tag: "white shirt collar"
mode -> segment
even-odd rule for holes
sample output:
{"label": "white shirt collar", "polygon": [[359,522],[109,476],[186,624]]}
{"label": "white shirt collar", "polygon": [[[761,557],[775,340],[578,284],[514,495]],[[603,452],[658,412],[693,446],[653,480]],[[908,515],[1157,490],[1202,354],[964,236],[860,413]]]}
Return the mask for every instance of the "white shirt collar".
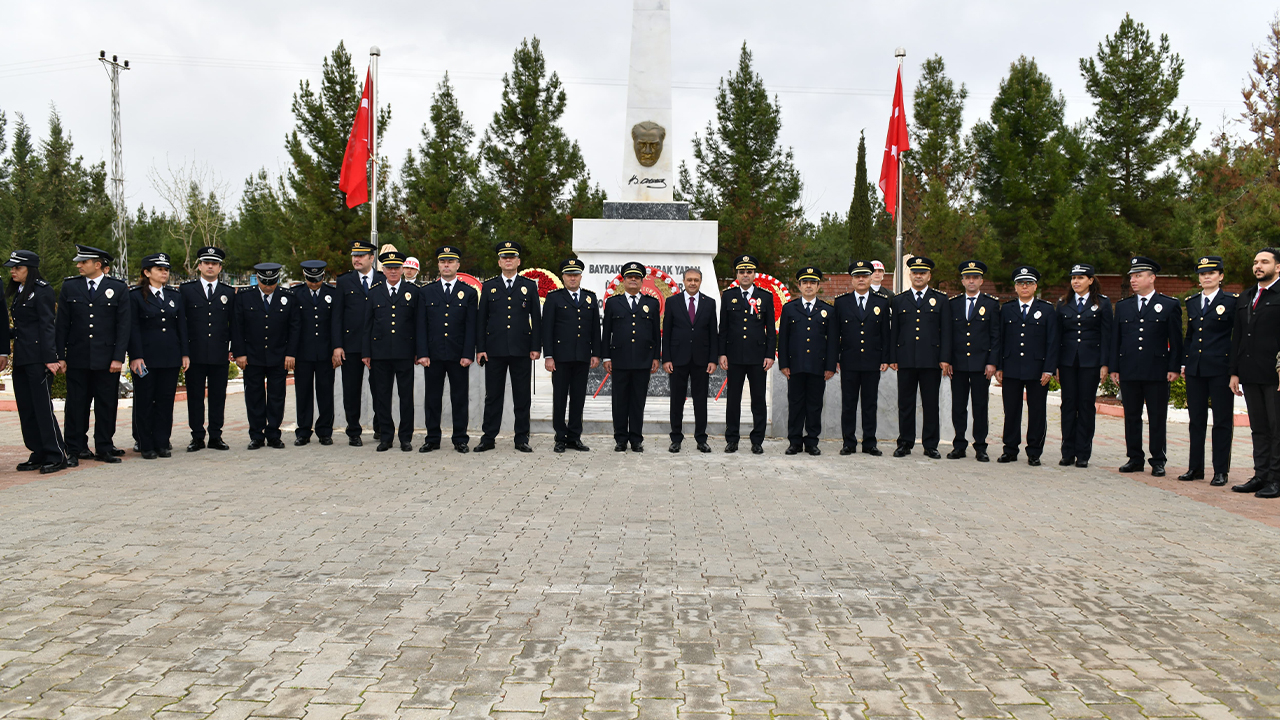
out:
{"label": "white shirt collar", "polygon": [[1205,305],[1211,304],[1214,299],[1220,290],[1220,287],[1211,293],[1206,296],[1203,292],[1201,293],[1204,298]]}
{"label": "white shirt collar", "polygon": [[372,267],[370,267],[369,271],[364,273],[359,273],[362,278],[366,278],[372,280],[372,278],[374,271]]}
{"label": "white shirt collar", "polygon": [[387,287],[390,292],[396,292],[399,286],[403,281],[403,277],[402,280],[394,284],[389,281],[387,283]]}
{"label": "white shirt collar", "polygon": [[457,281],[456,275],[453,280],[445,280],[444,278],[440,278],[439,281],[442,287],[458,282]]}
{"label": "white shirt collar", "polygon": [[866,293],[858,293],[855,289],[854,293],[857,298],[864,300],[871,294],[870,290]]}
{"label": "white shirt collar", "polygon": [[1154,288],[1150,293],[1146,294],[1138,294],[1138,297],[1145,300],[1150,301],[1155,293]]}
{"label": "white shirt collar", "polygon": [[640,293],[633,295],[629,293],[624,293],[629,300],[629,302],[638,300]]}
{"label": "white shirt collar", "polygon": [[884,286],[880,285],[871,285],[870,288],[871,292],[877,292]]}
{"label": "white shirt collar", "polygon": [[216,279],[212,281],[206,280],[203,278],[201,278],[201,282],[207,287],[209,287],[212,289],[216,289],[218,281]]}
{"label": "white shirt collar", "polygon": [[971,295],[966,291],[965,296],[966,300],[975,300],[981,296],[981,291],[975,294]]}
{"label": "white shirt collar", "polygon": [[751,287],[742,288],[744,294],[749,298],[755,288],[754,283]]}
{"label": "white shirt collar", "polygon": [[1075,292],[1075,298],[1076,296],[1077,303],[1082,301],[1088,304],[1089,300],[1090,293],[1085,293],[1087,294],[1081,295]]}

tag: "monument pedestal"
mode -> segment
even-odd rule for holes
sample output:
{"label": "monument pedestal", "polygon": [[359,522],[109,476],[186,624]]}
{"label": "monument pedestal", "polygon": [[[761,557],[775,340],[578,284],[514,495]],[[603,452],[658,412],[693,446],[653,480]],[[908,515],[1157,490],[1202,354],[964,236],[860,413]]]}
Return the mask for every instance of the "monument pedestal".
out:
{"label": "monument pedestal", "polygon": [[[662,270],[681,283],[684,271],[692,266],[703,273],[702,292],[718,299],[719,293],[713,262],[718,248],[717,222],[688,220],[687,205],[683,203],[636,203],[605,203],[605,219],[574,219],[572,240],[575,254],[586,266],[581,285],[605,298],[605,285],[617,276],[624,262],[634,261]],[[675,217],[687,219],[666,219]]]}

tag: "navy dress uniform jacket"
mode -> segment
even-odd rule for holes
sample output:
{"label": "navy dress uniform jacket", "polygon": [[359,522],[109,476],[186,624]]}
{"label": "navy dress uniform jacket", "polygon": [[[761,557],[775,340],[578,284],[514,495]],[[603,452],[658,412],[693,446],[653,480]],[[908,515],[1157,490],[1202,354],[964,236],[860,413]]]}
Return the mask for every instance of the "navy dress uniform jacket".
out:
{"label": "navy dress uniform jacket", "polygon": [[1001,349],[1000,338],[1001,326],[999,301],[987,293],[978,293],[971,316],[968,309],[969,301],[967,294],[962,293],[949,300],[950,320],[952,331],[951,356],[949,361],[956,372],[985,372],[986,366],[997,366]]}
{"label": "navy dress uniform jacket", "polygon": [[361,352],[362,356],[375,360],[413,360],[427,356],[426,339],[418,336],[418,314],[422,298],[421,288],[407,281],[401,281],[394,296],[390,295],[388,283],[384,279],[371,287],[365,311],[364,330],[364,340]]}
{"label": "navy dress uniform jacket", "polygon": [[543,305],[542,329],[543,333],[542,346],[545,357],[564,362],[589,362],[591,357],[602,357],[601,348],[600,308],[595,294],[585,289],[579,289],[579,302],[575,307],[570,290],[559,289],[549,293]]}
{"label": "navy dress uniform jacket", "polygon": [[338,294],[331,284],[322,284],[318,291],[319,299],[314,298],[309,287],[304,284],[293,287],[291,290],[297,299],[300,318],[300,335],[295,358],[300,361],[325,362],[330,360],[334,349],[332,328],[335,306]]}
{"label": "navy dress uniform jacket", "polygon": [[113,360],[123,363],[128,347],[132,318],[128,286],[120,280],[105,275],[100,278],[94,297],[90,299],[86,278],[79,276],[65,278],[59,295],[55,341],[59,359],[66,361],[68,367],[77,369],[108,370]]}
{"label": "navy dress uniform jacket", "polygon": [[478,302],[476,344],[477,353],[483,352],[496,357],[526,357],[533,352],[539,352],[542,338],[541,313],[537,284],[532,279],[517,275],[510,290],[507,289],[505,277],[499,275],[483,283]]}
{"label": "navy dress uniform jacket", "polygon": [[931,288],[925,292],[918,308],[916,303],[914,290],[907,290],[895,296],[891,302],[892,314],[892,341],[890,345],[891,363],[895,363],[904,368],[937,368],[942,362],[950,362],[952,338],[948,296],[939,291]]}
{"label": "navy dress uniform jacket", "polygon": [[838,362],[842,371],[853,371],[864,372],[879,371],[880,366],[890,362],[891,323],[890,300],[883,295],[868,291],[865,314],[859,315],[857,293],[851,292],[835,297],[834,307],[839,325]]}
{"label": "navy dress uniform jacket", "polygon": [[1058,316],[1053,304],[1041,299],[1032,299],[1025,320],[1022,316],[1021,301],[1015,299],[1004,304],[1000,311],[1002,343],[996,366],[1007,378],[1023,380],[1038,380],[1043,373],[1053,374],[1056,370],[1060,344]]}
{"label": "navy dress uniform jacket", "polygon": [[1109,367],[1113,337],[1113,310],[1108,296],[1090,293],[1083,312],[1078,311],[1075,293],[1071,293],[1057,307],[1061,332],[1061,342],[1057,367]]}
{"label": "navy dress uniform jacket", "polygon": [[212,300],[206,297],[203,281],[198,279],[184,282],[178,288],[184,307],[188,340],[188,354],[192,364],[213,364],[227,362],[234,311],[235,289],[222,281],[216,284]]}
{"label": "navy dress uniform jacket", "polygon": [[468,283],[455,279],[449,296],[445,296],[443,284],[438,281],[424,284],[419,291],[422,295],[422,303],[418,316],[418,334],[426,339],[426,357],[443,361],[457,361],[463,358],[474,359],[476,352],[476,321],[478,297],[477,291]]}
{"label": "navy dress uniform jacket", "polygon": [[605,303],[601,344],[605,358],[611,361],[615,369],[650,370],[653,361],[660,358],[661,326],[661,308],[659,300],[640,293],[634,312],[625,293],[610,297]]}
{"label": "navy dress uniform jacket", "polygon": [[737,287],[728,289],[721,295],[719,330],[720,336],[720,353],[728,358],[728,363],[758,365],[766,359],[773,359],[776,355],[775,299],[772,293],[757,286],[753,286],[751,297],[756,301],[755,308],[748,302],[742,289]]}
{"label": "navy dress uniform jacket", "polygon": [[1187,331],[1185,336],[1183,365],[1188,375],[1209,377],[1229,375],[1232,333],[1237,311],[1237,295],[1219,290],[1208,307],[1208,314],[1204,312],[1203,294],[1198,294],[1186,299],[1187,321]]}
{"label": "navy dress uniform jacket", "polygon": [[[361,352],[364,340],[364,322],[367,299],[359,273],[352,270],[337,276],[335,284],[334,312],[332,322],[332,345],[335,349],[340,347],[347,353],[357,354]],[[386,281],[383,273],[374,270],[370,278],[370,288],[380,282]]]}
{"label": "navy dress uniform jacket", "polygon": [[[1183,355],[1182,338],[1181,306],[1177,299],[1155,292],[1143,312],[1139,313],[1138,295],[1126,297],[1116,304],[1111,352],[1112,358],[1108,366],[1111,371],[1119,373],[1121,381],[1167,382],[1167,374],[1180,372]],[[1274,369],[1274,353],[1270,361]]]}
{"label": "navy dress uniform jacket", "polygon": [[[55,294],[51,285],[43,279],[38,279],[30,296],[22,300],[23,293],[16,294],[11,310],[13,321],[13,353],[10,364],[17,366],[39,363],[45,365],[58,362],[59,358],[55,343]],[[7,326],[4,334],[9,335]]]}
{"label": "navy dress uniform jacket", "polygon": [[237,293],[235,303],[235,314],[232,331],[232,352],[235,357],[246,357],[249,365],[272,367],[283,366],[285,357],[296,357],[301,327],[301,320],[297,300],[289,290],[279,287],[273,292],[269,311],[265,308],[261,291],[256,287],[247,287]]}
{"label": "navy dress uniform jacket", "polygon": [[[1280,283],[1275,283],[1258,297],[1259,288],[1255,285],[1238,298],[1236,317],[1233,330],[1230,374],[1238,377],[1241,383],[1275,385],[1277,381],[1276,359],[1280,349],[1280,294]],[[1257,307],[1252,306],[1257,296]]]}
{"label": "navy dress uniform jacket", "polygon": [[803,298],[796,298],[784,305],[781,315],[778,333],[778,366],[794,373],[822,374],[835,371],[838,359],[839,339],[839,324],[834,306],[816,298],[811,312],[806,316]]}
{"label": "navy dress uniform jacket", "polygon": [[695,319],[691,322],[688,315],[689,296],[686,291],[666,298],[662,326],[662,363],[670,362],[675,366],[683,367],[689,365],[702,366],[717,362],[720,356],[717,307],[715,299],[701,292],[697,296]]}
{"label": "navy dress uniform jacket", "polygon": [[129,355],[131,359],[143,359],[148,368],[170,368],[181,367],[182,356],[188,356],[188,334],[183,300],[179,291],[173,288],[163,287],[163,299],[156,299],[154,288],[135,286],[129,292],[132,307],[134,324],[130,332]]}

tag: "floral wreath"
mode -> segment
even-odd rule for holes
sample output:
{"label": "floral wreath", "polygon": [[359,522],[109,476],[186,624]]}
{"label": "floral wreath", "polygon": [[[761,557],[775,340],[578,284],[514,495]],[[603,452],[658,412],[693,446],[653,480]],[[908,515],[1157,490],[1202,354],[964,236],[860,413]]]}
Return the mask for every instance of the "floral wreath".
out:
{"label": "floral wreath", "polygon": [[[657,268],[645,266],[647,273],[646,278],[652,281],[660,296],[658,300],[665,300],[666,298],[681,292],[681,288],[671,275]],[[607,297],[625,292],[621,287],[622,275],[618,274],[606,284],[605,291]]]}
{"label": "floral wreath", "polygon": [[482,282],[474,276],[468,273],[458,272],[456,275],[456,279],[466,283],[474,288],[478,291],[482,289]]}
{"label": "floral wreath", "polygon": [[[783,306],[793,298],[786,284],[771,276],[763,273],[757,273],[754,284],[774,294],[774,306],[775,326],[779,323]],[[735,279],[729,284],[729,288],[740,287]]]}
{"label": "floral wreath", "polygon": [[544,300],[549,293],[555,290],[563,288],[563,284],[555,274],[548,270],[541,268],[529,268],[518,272],[520,276],[529,278],[533,280],[537,283],[539,299]]}

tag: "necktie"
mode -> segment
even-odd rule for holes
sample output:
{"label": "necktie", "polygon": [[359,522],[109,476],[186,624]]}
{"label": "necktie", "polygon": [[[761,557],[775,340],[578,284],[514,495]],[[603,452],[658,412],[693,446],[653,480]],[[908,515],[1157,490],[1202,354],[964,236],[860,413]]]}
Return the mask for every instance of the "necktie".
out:
{"label": "necktie", "polygon": [[975,305],[976,297],[971,297],[967,299],[969,302],[966,319],[971,321]]}
{"label": "necktie", "polygon": [[1146,298],[1140,298],[1139,309],[1140,315],[1144,311],[1147,300]]}
{"label": "necktie", "polygon": [[445,283],[444,290],[445,288],[445,293],[446,297],[450,295],[451,295],[451,291],[452,283]]}
{"label": "necktie", "polygon": [[805,311],[806,315],[811,315],[812,309],[812,303],[810,302],[806,302],[805,305]]}
{"label": "necktie", "polygon": [[162,291],[163,290],[158,290],[154,292],[157,302],[163,302]]}
{"label": "necktie", "polygon": [[631,310],[634,312],[636,308],[636,300],[635,296],[628,296],[630,299]]}
{"label": "necktie", "polygon": [[1256,308],[1256,306],[1263,290],[1262,286],[1258,286],[1255,296],[1251,305],[1251,310]]}
{"label": "necktie", "polygon": [[392,287],[393,286],[388,286],[389,297],[394,301],[396,297],[396,288]]}
{"label": "necktie", "polygon": [[696,311],[695,300],[693,296],[689,296],[688,316],[691,324],[693,324],[696,315]]}
{"label": "necktie", "polygon": [[1206,297],[1203,297],[1202,302],[1202,316],[1207,316],[1210,303],[1210,298]]}
{"label": "necktie", "polygon": [[363,290],[367,295],[369,288],[368,276],[362,276]]}
{"label": "necktie", "polygon": [[1028,305],[1023,304],[1021,314],[1023,322],[1025,321],[1027,316]]}
{"label": "necktie", "polygon": [[865,314],[865,296],[859,296],[858,299],[859,306],[859,310],[860,314]]}
{"label": "necktie", "polygon": [[506,282],[508,291],[509,289],[510,291],[513,287],[513,280],[511,279],[507,279]]}
{"label": "necktie", "polygon": [[917,307],[920,307],[922,303],[923,293],[921,292],[916,292],[916,303]]}
{"label": "necktie", "polygon": [[206,292],[207,300],[212,301],[213,293],[213,283],[206,283]]}
{"label": "necktie", "polygon": [[91,279],[88,283],[88,289],[91,300],[95,295],[96,282]]}
{"label": "necktie", "polygon": [[1083,313],[1085,300],[1083,297],[1078,297],[1077,309],[1079,313]]}
{"label": "necktie", "polygon": [[264,309],[269,310],[271,297],[269,294],[264,294],[263,298],[264,302]]}
{"label": "necktie", "polygon": [[318,307],[319,303],[319,296],[318,291],[313,291],[313,303],[317,305]]}
{"label": "necktie", "polygon": [[572,295],[573,301],[576,308],[579,304],[579,296],[577,292],[573,292]]}

